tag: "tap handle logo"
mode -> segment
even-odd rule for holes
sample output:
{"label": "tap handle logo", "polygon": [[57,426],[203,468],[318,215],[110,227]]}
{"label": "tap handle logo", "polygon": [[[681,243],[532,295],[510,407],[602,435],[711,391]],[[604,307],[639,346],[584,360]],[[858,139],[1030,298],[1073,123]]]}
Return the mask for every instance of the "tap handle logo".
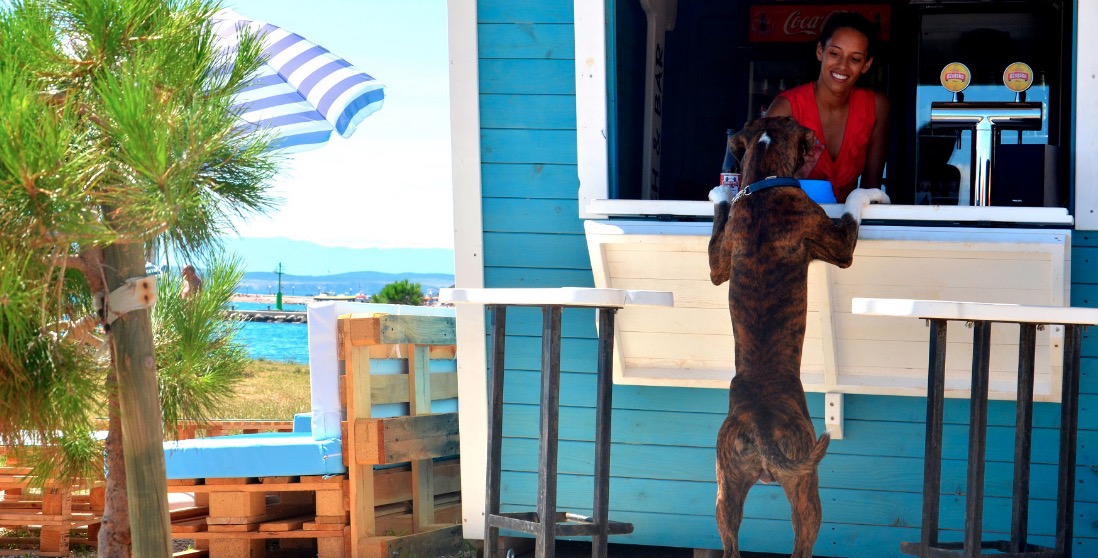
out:
{"label": "tap handle logo", "polygon": [[943,87],[947,90],[953,93],[959,93],[969,86],[971,79],[971,73],[965,64],[958,62],[954,62],[946,65],[942,70],[940,76],[940,80]]}
{"label": "tap handle logo", "polygon": [[1021,93],[1029,89],[1033,82],[1033,73],[1032,69],[1028,64],[1021,62],[1016,62],[1007,66],[1003,74],[1003,83],[1007,88],[1016,93]]}

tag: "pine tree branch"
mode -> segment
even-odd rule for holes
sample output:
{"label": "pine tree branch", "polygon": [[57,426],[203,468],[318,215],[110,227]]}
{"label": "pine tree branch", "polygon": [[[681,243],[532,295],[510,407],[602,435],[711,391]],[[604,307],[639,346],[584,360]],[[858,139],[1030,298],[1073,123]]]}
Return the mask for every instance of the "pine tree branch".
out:
{"label": "pine tree branch", "polygon": [[79,271],[84,277],[93,295],[100,296],[106,293],[106,279],[103,267],[103,247],[96,246],[85,250],[74,256],[67,256],[64,261],[64,266]]}

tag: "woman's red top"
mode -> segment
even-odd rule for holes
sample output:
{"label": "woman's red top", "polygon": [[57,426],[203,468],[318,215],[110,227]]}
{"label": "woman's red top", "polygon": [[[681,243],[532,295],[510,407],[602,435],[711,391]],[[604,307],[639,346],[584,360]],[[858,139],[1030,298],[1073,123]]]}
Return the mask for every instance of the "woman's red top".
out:
{"label": "woman's red top", "polygon": [[[868,147],[875,122],[876,102],[875,92],[868,89],[856,88],[852,90],[844,135],[836,159],[832,159],[826,145],[815,167],[806,178],[829,180],[837,201],[842,204],[851,191],[857,187],[858,179],[864,171]],[[802,125],[814,131],[819,142],[825,145],[825,138],[814,92],[814,83],[810,82],[783,92],[779,95],[790,103],[793,117]]]}

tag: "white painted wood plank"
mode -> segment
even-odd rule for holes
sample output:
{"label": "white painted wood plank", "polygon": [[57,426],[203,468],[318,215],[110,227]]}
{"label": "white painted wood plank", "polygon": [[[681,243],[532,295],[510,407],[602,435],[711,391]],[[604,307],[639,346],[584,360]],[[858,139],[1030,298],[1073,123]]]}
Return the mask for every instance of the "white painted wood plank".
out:
{"label": "white painted wood plank", "polygon": [[[904,317],[890,317],[857,315],[849,313],[837,313],[835,317],[837,327],[843,331],[845,339],[865,340],[869,342],[902,339],[926,342],[929,335],[929,328],[926,321]],[[991,341],[995,345],[1017,343],[1020,327],[1016,324],[997,324],[992,328]],[[959,322],[952,322],[947,329],[947,341],[951,343],[972,343],[972,329]],[[1049,329],[1037,333],[1036,346],[1049,346]]]}
{"label": "white painted wood plank", "polygon": [[[905,242],[916,241],[920,243],[894,246],[916,251],[926,249],[928,242],[966,245],[985,242],[993,246],[1019,242],[1026,244],[1063,244],[1065,237],[1070,237],[1070,231],[1057,229],[966,228],[958,227],[917,227],[907,226],[863,225],[859,233],[859,250],[871,246],[873,242],[901,241]],[[681,222],[616,220],[612,221],[590,221],[585,221],[585,231],[588,236],[598,236],[601,243],[623,243],[636,245],[632,248],[622,246],[621,249],[647,250],[678,243],[704,247],[711,235],[712,223],[699,221]],[[656,242],[656,247],[636,246]]]}
{"label": "white painted wood plank", "polygon": [[[1076,35],[1077,45],[1075,52],[1077,58],[1075,90],[1075,123],[1093,123],[1098,121],[1098,33],[1094,33],[1086,22],[1098,21],[1098,2],[1076,2],[1076,19],[1079,23],[1079,31]],[[1098,130],[1095,126],[1083,124],[1075,127],[1075,185],[1075,208],[1079,230],[1098,230],[1098,190],[1095,186],[1095,179],[1098,175]]]}
{"label": "white painted wood plank", "polygon": [[[1055,305],[1057,286],[1049,284],[1043,289],[1005,289],[990,285],[957,288],[950,286],[902,285],[862,285],[840,284],[835,286],[838,298],[848,301],[854,297],[869,298],[911,298],[931,300],[965,300],[977,302],[1030,304],[1035,305]],[[849,310],[849,304],[841,304],[837,306],[841,310]]]}
{"label": "white painted wood plank", "polygon": [[[840,365],[843,375],[862,367],[870,367],[884,369],[899,363],[909,364],[920,370],[920,374],[925,376],[930,354],[926,337],[918,340],[869,341],[854,339],[846,339],[842,346],[843,350],[840,356]],[[992,344],[992,353],[990,357],[990,367],[991,371],[1015,373],[1017,369],[1017,343]],[[946,360],[947,375],[950,371],[958,371],[966,375],[970,373],[972,343],[947,343]],[[1037,348],[1037,361],[1034,369],[1040,373],[1048,373],[1050,354],[1048,344]]]}
{"label": "white painted wood plank", "polygon": [[[621,332],[632,333],[676,334],[727,336],[728,342],[732,342],[732,332],[731,319],[727,308],[702,309],[694,308],[676,308],[672,309],[649,307],[633,307],[627,312],[620,313],[616,323],[616,329]],[[819,340],[822,336],[817,312],[808,312],[806,323],[806,339]],[[912,330],[916,329],[917,325],[911,325]]]}
{"label": "white painted wood plank", "polygon": [[935,287],[940,288],[982,288],[992,284],[998,289],[1025,290],[1041,288],[1048,293],[1054,285],[1051,280],[1051,263],[1048,257],[1035,260],[983,260],[957,257],[953,254],[943,254],[936,258],[872,257],[855,257],[855,263],[844,273],[836,273],[833,281],[845,285],[865,285],[886,286],[890,285]]}
{"label": "white painted wood plank", "polygon": [[[447,25],[450,60],[450,114],[455,236],[455,282],[463,287],[483,287],[483,237],[481,175],[478,32],[476,0],[449,0]],[[487,417],[485,412],[460,412],[459,428],[466,438],[460,443],[464,454],[461,471],[463,536],[468,539],[482,539],[484,530],[485,474],[487,467]],[[457,354],[461,408],[484,410],[487,406],[485,327],[484,312],[477,308],[468,307],[456,309],[456,338],[461,351]]]}
{"label": "white painted wood plank", "polygon": [[579,177],[578,205],[581,218],[595,217],[598,212],[592,212],[587,208],[594,199],[608,197],[608,179],[609,175],[606,74],[606,24],[605,5],[600,2],[574,2],[575,70],[577,141],[577,169]]}
{"label": "white painted wood plank", "polygon": [[837,357],[839,337],[835,332],[833,319],[834,309],[833,305],[832,270],[833,266],[820,262],[812,262],[809,267],[808,274],[808,292],[812,294],[818,305],[818,311],[813,313],[811,323],[819,330],[819,340],[805,340],[802,352],[802,359],[807,361],[809,355],[818,351],[824,374],[824,383],[828,386],[837,386],[837,374],[838,370]]}
{"label": "white painted wood plank", "polygon": [[1044,323],[1094,325],[1098,323],[1098,308],[1062,307],[929,300],[853,298],[852,303],[852,313],[859,314],[978,321],[1010,321]]}
{"label": "white painted wood plank", "polygon": [[[643,359],[659,359],[664,361],[677,363],[674,367],[690,367],[689,363],[696,360],[725,363],[731,371],[734,355],[734,343],[731,335],[702,335],[687,333],[652,333],[632,332],[623,336],[620,348],[628,358]],[[814,343],[806,343],[802,353],[802,363],[805,368],[823,369],[823,354],[818,337]]]}
{"label": "white painted wood plank", "polygon": [[[878,220],[949,222],[1033,223],[1071,226],[1074,221],[1065,208],[982,207],[958,206],[874,205],[866,208],[862,215],[865,220]],[[649,200],[615,200],[586,198],[590,201],[581,208],[581,217],[594,216],[652,216],[663,215],[689,217],[704,217],[713,215],[712,203],[707,201]],[[845,212],[844,204],[822,204],[823,209],[831,218],[839,218]]]}
{"label": "white painted wood plank", "polygon": [[580,288],[565,287],[561,288],[440,288],[439,300],[446,303],[457,304],[533,305],[557,305],[573,307],[625,307],[637,305],[670,306],[674,305],[672,293],[665,291],[637,290],[628,290],[608,288]]}

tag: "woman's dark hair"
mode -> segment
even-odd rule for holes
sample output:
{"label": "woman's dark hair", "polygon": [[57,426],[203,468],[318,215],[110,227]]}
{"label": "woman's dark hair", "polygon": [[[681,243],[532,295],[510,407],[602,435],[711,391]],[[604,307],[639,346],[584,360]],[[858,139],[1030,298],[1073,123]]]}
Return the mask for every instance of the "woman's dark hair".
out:
{"label": "woman's dark hair", "polygon": [[837,30],[843,28],[848,28],[863,34],[868,40],[867,57],[873,57],[878,47],[878,37],[879,31],[878,26],[871,22],[863,16],[855,12],[849,12],[839,11],[832,14],[825,22],[820,33],[818,43],[824,47]]}

